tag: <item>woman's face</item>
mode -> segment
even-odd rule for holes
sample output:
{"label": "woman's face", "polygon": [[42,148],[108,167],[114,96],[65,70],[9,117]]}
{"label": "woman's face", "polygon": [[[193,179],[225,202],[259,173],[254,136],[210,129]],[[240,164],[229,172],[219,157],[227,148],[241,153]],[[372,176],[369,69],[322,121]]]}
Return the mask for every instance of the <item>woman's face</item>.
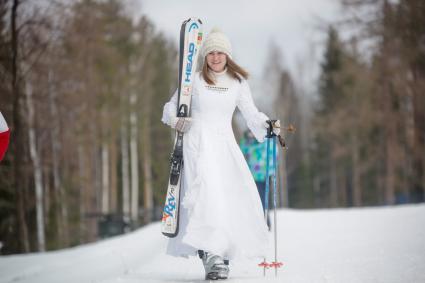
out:
{"label": "woman's face", "polygon": [[225,53],[216,51],[211,51],[213,52],[208,53],[206,57],[207,59],[207,63],[209,68],[213,70],[215,72],[221,72],[223,71],[225,67],[227,62],[227,58]]}

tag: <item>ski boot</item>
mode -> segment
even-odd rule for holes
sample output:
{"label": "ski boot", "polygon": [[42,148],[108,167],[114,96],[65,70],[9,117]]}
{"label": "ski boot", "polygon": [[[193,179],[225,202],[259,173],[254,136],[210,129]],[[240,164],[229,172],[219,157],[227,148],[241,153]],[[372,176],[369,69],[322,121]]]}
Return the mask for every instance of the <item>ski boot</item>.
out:
{"label": "ski boot", "polygon": [[228,278],[229,270],[229,266],[228,268],[229,261],[227,260],[223,260],[223,258],[217,255],[212,254],[201,250],[199,250],[198,253],[199,256],[202,260],[205,271],[205,280],[213,280],[226,279]]}

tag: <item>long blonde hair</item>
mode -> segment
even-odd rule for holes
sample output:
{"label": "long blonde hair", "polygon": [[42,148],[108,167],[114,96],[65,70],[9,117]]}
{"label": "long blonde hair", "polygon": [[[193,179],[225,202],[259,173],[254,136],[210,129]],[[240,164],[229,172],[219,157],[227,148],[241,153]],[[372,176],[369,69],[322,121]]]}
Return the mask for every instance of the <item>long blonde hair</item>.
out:
{"label": "long blonde hair", "polygon": [[[242,81],[242,78],[247,79],[249,75],[248,72],[241,67],[237,64],[230,58],[226,55],[227,62],[226,65],[228,74],[232,77],[240,82]],[[215,83],[209,67],[208,66],[206,57],[205,57],[201,73],[204,80],[210,85],[215,85]]]}

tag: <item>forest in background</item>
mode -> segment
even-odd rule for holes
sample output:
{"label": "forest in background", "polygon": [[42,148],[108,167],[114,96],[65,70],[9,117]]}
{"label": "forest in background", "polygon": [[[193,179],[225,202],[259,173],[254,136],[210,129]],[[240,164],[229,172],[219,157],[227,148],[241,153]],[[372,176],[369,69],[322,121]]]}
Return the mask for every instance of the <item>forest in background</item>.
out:
{"label": "forest in background", "polygon": [[144,17],[134,24],[120,1],[96,1],[86,0],[67,6],[55,2],[45,7],[38,7],[31,1],[2,1],[0,6],[1,24],[0,31],[1,72],[0,91],[1,110],[12,129],[10,149],[0,167],[0,238],[4,245],[1,253],[51,250],[93,241],[98,238],[97,227],[98,220],[106,215],[121,215],[133,228],[152,221],[157,213],[153,204],[162,203],[167,180],[168,162],[172,138],[170,130],[161,124],[162,107],[176,86],[177,52],[175,46]]}
{"label": "forest in background", "polygon": [[[99,221],[109,217],[118,218],[129,224],[129,231],[160,218],[166,189],[173,132],[161,123],[162,107],[176,87],[177,75],[177,47],[160,32],[146,16],[135,22],[121,0],[89,0],[74,1],[67,5],[55,0],[41,7],[29,0],[2,0],[0,6],[0,108],[12,131],[10,148],[0,166],[0,254],[52,250],[99,240]],[[399,204],[425,201],[425,2],[421,0],[402,0],[395,2],[384,0],[343,0],[344,6],[354,12],[342,24],[327,27],[327,40],[316,89],[313,94],[307,94],[301,80],[276,62],[280,49],[270,48],[270,61],[266,67],[274,98],[272,113],[286,125],[294,124],[298,131],[287,137],[288,148],[280,157],[280,206],[295,208],[324,208]],[[353,25],[359,31],[348,38],[341,39],[340,29]],[[360,50],[364,41],[373,41],[367,56]]]}
{"label": "forest in background", "polygon": [[[346,18],[335,24],[328,26],[324,53],[321,61],[320,74],[313,94],[308,94],[305,86],[298,83],[304,79],[295,76],[275,59],[283,55],[279,49],[272,46],[265,75],[272,87],[275,100],[273,104],[275,114],[285,125],[294,124],[298,130],[295,134],[289,134],[287,138],[288,149],[282,153],[286,158],[280,160],[281,205],[296,208],[322,208],[383,205],[424,202],[425,195],[425,2],[420,0],[402,0],[397,2],[384,0],[342,0],[342,8],[348,11]],[[346,30],[352,30],[344,39],[340,34],[347,34]],[[301,75],[307,72],[301,68]]]}

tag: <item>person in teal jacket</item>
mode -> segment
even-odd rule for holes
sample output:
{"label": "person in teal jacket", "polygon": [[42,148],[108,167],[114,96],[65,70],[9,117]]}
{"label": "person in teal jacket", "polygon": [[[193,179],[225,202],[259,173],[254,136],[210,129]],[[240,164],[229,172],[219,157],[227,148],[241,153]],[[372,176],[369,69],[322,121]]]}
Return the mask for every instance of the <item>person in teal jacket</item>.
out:
{"label": "person in teal jacket", "polygon": [[[260,143],[256,139],[250,130],[246,130],[240,142],[240,146],[241,150],[244,155],[250,170],[257,186],[258,192],[260,196],[262,204],[264,211],[265,205],[265,198],[266,176],[266,158],[267,143],[265,142]],[[269,150],[269,164],[272,164],[273,160],[272,155],[272,147]],[[268,217],[267,223],[270,228]],[[270,171],[269,175],[272,173]]]}

